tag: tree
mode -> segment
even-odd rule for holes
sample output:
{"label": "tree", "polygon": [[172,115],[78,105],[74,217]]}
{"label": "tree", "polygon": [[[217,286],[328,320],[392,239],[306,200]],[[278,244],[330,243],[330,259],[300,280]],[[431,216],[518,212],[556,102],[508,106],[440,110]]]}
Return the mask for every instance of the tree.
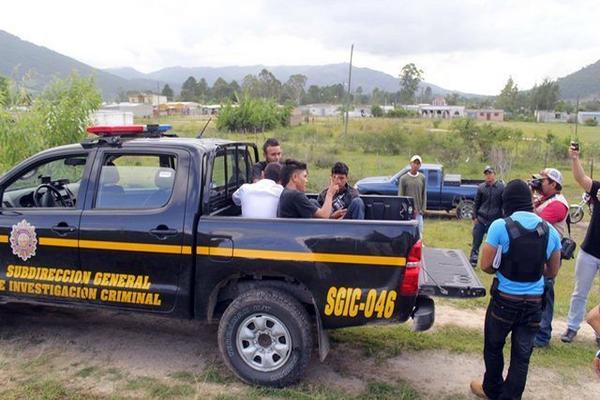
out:
{"label": "tree", "polygon": [[305,87],[307,80],[307,76],[300,74],[294,74],[289,77],[288,81],[284,85],[287,92],[291,95],[291,99],[298,105],[300,104],[302,97],[305,93],[304,87]]}
{"label": "tree", "polygon": [[446,95],[445,98],[446,104],[449,106],[454,106],[458,104],[460,100],[460,95],[457,93],[453,92],[453,93]]}
{"label": "tree", "polygon": [[200,102],[206,102],[210,97],[210,89],[205,79],[201,78],[197,83],[196,88],[196,93],[197,97]]}
{"label": "tree", "polygon": [[509,112],[513,112],[517,111],[517,98],[519,91],[517,86],[510,75],[507,82],[499,95],[496,100],[496,107],[504,110]]}
{"label": "tree", "polygon": [[258,76],[258,79],[260,83],[261,91],[261,97],[266,98],[274,99],[278,99],[280,95],[282,86],[280,81],[269,71],[266,69],[262,69]]}
{"label": "tree", "polygon": [[423,103],[431,104],[429,103],[431,103],[433,99],[432,90],[430,86],[427,86],[424,92],[423,99],[422,98]]}
{"label": "tree", "polygon": [[407,104],[414,103],[415,99],[415,94],[420,83],[423,79],[423,71],[417,68],[414,63],[409,63],[403,67],[399,76],[401,89],[400,92],[400,100],[403,104]]}
{"label": "tree", "polygon": [[261,97],[261,92],[260,83],[258,79],[255,75],[249,74],[243,78],[242,85],[242,89],[244,93],[251,97]]}
{"label": "tree", "polygon": [[165,84],[162,90],[161,94],[164,96],[166,96],[169,101],[172,101],[174,96],[174,93],[171,87],[167,84]]}
{"label": "tree", "polygon": [[231,96],[230,88],[229,85],[223,78],[219,77],[215,82],[212,87],[211,91],[215,99],[219,102],[225,101],[227,99]]}
{"label": "tree", "polygon": [[197,88],[197,84],[196,79],[192,76],[191,76],[183,83],[180,96],[183,101],[196,101]]}
{"label": "tree", "polygon": [[319,86],[315,85],[311,85],[306,93],[305,104],[311,104],[320,103],[321,101],[321,90]]}
{"label": "tree", "polygon": [[0,106],[6,106],[9,104],[10,98],[9,86],[9,82],[8,78],[5,77],[0,75]]}
{"label": "tree", "polygon": [[548,110],[553,111],[558,101],[560,93],[559,85],[557,81],[553,81],[547,78],[539,85],[535,84],[531,91],[531,110]]}

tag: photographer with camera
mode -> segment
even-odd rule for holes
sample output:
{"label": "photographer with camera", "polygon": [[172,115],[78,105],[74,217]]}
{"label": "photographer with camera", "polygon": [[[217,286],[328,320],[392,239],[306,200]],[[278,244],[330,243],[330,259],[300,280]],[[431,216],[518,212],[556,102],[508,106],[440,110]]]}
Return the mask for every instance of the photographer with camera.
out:
{"label": "photographer with camera", "polygon": [[[599,202],[598,196],[600,188],[600,181],[593,180],[585,174],[579,158],[579,143],[571,142],[569,153],[572,163],[572,169],[573,175],[576,181],[585,191],[591,195],[591,200],[594,207],[594,211],[585,236],[584,242],[582,244],[575,263],[575,284],[571,299],[567,322],[567,331],[561,336],[561,340],[566,343],[572,342],[575,337],[584,317],[589,293],[593,283],[594,278],[600,270],[600,213],[596,207]],[[600,332],[597,332],[596,341],[600,347]]]}
{"label": "photographer with camera", "polygon": [[[567,231],[567,221],[569,205],[565,197],[561,194],[562,186],[562,175],[559,170],[552,168],[547,168],[541,171],[539,175],[534,175],[530,185],[534,194],[534,212],[541,218],[552,225],[558,232],[562,240]],[[554,288],[555,278],[544,277],[544,304],[542,318],[539,331],[535,338],[534,343],[534,347],[545,347],[549,345],[551,338],[553,313],[554,307]]]}

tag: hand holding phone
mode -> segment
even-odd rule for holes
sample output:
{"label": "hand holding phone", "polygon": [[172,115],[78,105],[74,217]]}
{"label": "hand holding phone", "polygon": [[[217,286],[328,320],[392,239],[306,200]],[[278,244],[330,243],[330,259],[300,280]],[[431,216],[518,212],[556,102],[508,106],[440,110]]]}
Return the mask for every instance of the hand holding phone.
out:
{"label": "hand holding phone", "polygon": [[571,141],[570,144],[571,149],[574,151],[579,151],[579,143],[575,141]]}

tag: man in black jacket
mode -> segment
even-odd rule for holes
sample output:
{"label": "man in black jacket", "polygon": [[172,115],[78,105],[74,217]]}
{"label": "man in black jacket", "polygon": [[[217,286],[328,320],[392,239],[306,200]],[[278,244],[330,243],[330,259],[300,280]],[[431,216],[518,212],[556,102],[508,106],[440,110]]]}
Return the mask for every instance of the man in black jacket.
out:
{"label": "man in black jacket", "polygon": [[[365,219],[365,206],[357,190],[351,187],[348,183],[348,179],[349,167],[344,162],[336,162],[331,170],[331,180],[338,186],[339,190],[335,193],[332,204],[332,213],[330,218],[337,219],[345,218],[346,219]],[[324,204],[327,192],[325,188],[319,195],[317,200],[320,206]]]}
{"label": "man in black jacket", "polygon": [[504,183],[497,181],[495,171],[492,166],[486,166],[484,170],[485,182],[479,185],[475,200],[473,219],[473,228],[472,233],[473,239],[470,260],[471,265],[475,268],[477,266],[479,251],[484,236],[487,232],[492,222],[496,219],[502,217],[502,195],[504,188]]}

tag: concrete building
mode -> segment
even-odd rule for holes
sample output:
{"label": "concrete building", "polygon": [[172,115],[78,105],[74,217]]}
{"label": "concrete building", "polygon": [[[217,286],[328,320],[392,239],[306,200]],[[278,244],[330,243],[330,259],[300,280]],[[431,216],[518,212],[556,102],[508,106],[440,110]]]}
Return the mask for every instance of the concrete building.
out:
{"label": "concrete building", "polygon": [[312,117],[328,117],[340,115],[340,111],[338,110],[340,106],[331,104],[322,103],[318,104],[312,104],[300,106],[301,111],[306,114]]}
{"label": "concrete building", "polygon": [[149,104],[124,102],[122,103],[107,104],[101,107],[101,110],[108,110],[124,112],[131,112],[135,117],[146,118],[151,118],[153,115],[153,106]]}
{"label": "concrete building", "polygon": [[445,98],[441,96],[436,96],[432,101],[432,105],[435,106],[447,106],[447,103]]}
{"label": "concrete building", "polygon": [[193,102],[167,102],[163,104],[161,103],[159,107],[160,109],[160,115],[202,115],[202,107],[199,103]]}
{"label": "concrete building", "polygon": [[465,106],[447,106],[419,105],[419,113],[421,117],[426,118],[437,118],[444,119],[461,118],[465,116]]}
{"label": "concrete building", "polygon": [[168,102],[168,100],[166,96],[154,94],[155,93],[137,93],[139,94],[130,95],[127,100],[131,103],[149,104],[155,107],[159,106],[160,104],[164,104]]}
{"label": "concrete building", "polygon": [[600,112],[594,111],[580,111],[577,116],[579,124],[580,123],[584,123],[588,120],[593,120],[599,123],[600,123]]}
{"label": "concrete building", "polygon": [[469,118],[481,121],[504,121],[504,110],[500,109],[469,109],[465,111],[467,118]]}
{"label": "concrete building", "polygon": [[550,111],[543,110],[539,110],[534,113],[537,123],[561,123],[574,122],[574,115],[566,112]]}
{"label": "concrete building", "polygon": [[110,110],[100,109],[92,114],[92,120],[94,125],[134,125],[134,117],[133,113],[128,111]]}

